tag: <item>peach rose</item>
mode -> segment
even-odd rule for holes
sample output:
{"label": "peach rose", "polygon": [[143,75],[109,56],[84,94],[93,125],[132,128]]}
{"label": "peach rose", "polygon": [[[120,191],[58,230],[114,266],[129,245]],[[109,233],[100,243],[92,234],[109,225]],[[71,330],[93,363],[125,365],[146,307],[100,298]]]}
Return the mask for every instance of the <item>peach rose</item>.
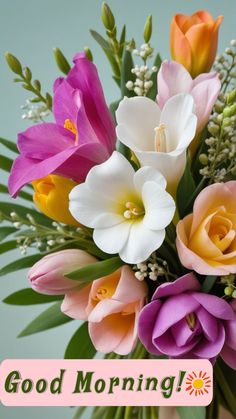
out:
{"label": "peach rose", "polygon": [[219,27],[224,17],[219,15],[215,21],[207,11],[202,10],[195,13],[191,16],[180,14],[175,15],[172,20],[171,25],[170,43],[172,59],[184,65],[191,75],[194,78],[201,73],[208,72],[212,66],[216,55],[218,40],[218,33]]}
{"label": "peach rose", "polygon": [[187,268],[195,271],[200,274],[207,275],[226,275],[232,273],[236,273],[236,181],[230,181],[226,183],[216,183],[205,188],[198,196],[195,201],[193,209],[193,213],[187,216],[177,224],[177,250],[182,264]]}
{"label": "peach rose", "polygon": [[89,324],[89,333],[92,341],[96,349],[104,353],[114,352],[121,355],[125,355],[132,351],[137,341],[137,325],[139,313],[145,302],[147,294],[147,286],[145,282],[139,282],[136,278],[132,269],[128,266],[124,266],[110,275],[96,280],[81,290],[71,290],[65,296],[61,309],[65,314],[73,318],[81,320],[88,320]]}

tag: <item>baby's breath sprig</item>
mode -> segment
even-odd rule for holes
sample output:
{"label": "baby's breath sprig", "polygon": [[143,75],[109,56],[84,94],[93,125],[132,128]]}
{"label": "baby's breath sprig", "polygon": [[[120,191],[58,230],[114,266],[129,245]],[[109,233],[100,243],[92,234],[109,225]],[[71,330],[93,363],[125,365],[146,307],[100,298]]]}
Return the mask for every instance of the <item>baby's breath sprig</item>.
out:
{"label": "baby's breath sprig", "polygon": [[204,168],[200,169],[200,174],[204,177],[210,179],[210,183],[223,182],[236,177],[236,136],[235,132],[236,124],[236,89],[234,89],[226,93],[221,92],[215,105],[207,127],[210,136],[205,141],[207,148],[207,152],[200,154],[199,159]]}
{"label": "baby's breath sprig", "polygon": [[22,86],[24,89],[33,93],[35,97],[29,100],[33,103],[37,103],[42,102],[47,110],[52,111],[52,99],[51,95],[47,92],[43,96],[41,89],[41,85],[40,81],[36,79],[32,81],[32,74],[31,70],[27,67],[23,68],[19,60],[13,55],[7,52],[5,55],[6,60],[9,67],[18,77],[13,80],[17,83],[22,83]]}
{"label": "baby's breath sprig", "polygon": [[33,99],[27,99],[24,105],[20,106],[22,107],[20,108],[24,110],[24,113],[22,115],[22,119],[27,119],[35,123],[44,121],[44,120],[48,115],[49,117],[50,112],[47,106],[48,105],[42,104],[40,105],[36,103],[32,103]]}
{"label": "baby's breath sprig", "polygon": [[150,68],[147,64],[148,60],[153,57],[153,52],[154,50],[150,43],[152,32],[152,16],[148,16],[144,28],[143,34],[144,42],[139,49],[137,48],[134,40],[133,39],[126,45],[126,49],[131,52],[136,56],[140,57],[142,61],[142,65],[136,65],[132,68],[131,72],[136,76],[134,81],[129,80],[126,84],[127,89],[135,92],[139,96],[146,96],[153,85],[153,81],[151,80],[153,73],[156,73],[158,69],[155,65]]}
{"label": "baby's breath sprig", "polygon": [[236,72],[236,40],[231,40],[230,45],[230,47],[226,48],[224,53],[221,55],[217,56],[214,65],[214,69],[219,72],[219,74],[222,84],[222,92],[225,92],[224,93],[228,90],[232,89],[233,86],[235,86]]}
{"label": "baby's breath sprig", "polygon": [[169,281],[171,277],[172,280],[177,278],[178,277],[169,271],[168,263],[164,260],[158,257],[157,256],[155,252],[149,257],[149,259],[143,262],[133,266],[133,270],[135,271],[135,277],[140,281],[146,280],[157,281],[161,278],[165,277],[165,281]]}

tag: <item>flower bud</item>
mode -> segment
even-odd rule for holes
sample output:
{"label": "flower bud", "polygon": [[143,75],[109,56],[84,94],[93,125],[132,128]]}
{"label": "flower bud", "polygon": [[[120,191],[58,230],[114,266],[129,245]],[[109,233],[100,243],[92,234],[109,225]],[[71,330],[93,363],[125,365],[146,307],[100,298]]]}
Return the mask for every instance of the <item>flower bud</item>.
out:
{"label": "flower bud", "polygon": [[109,6],[104,2],[102,5],[101,15],[102,19],[104,25],[107,30],[111,31],[114,29],[115,25],[115,19],[113,14]]}
{"label": "flower bud", "polygon": [[206,154],[200,154],[199,159],[200,163],[203,165],[207,165],[208,163],[208,158]]}
{"label": "flower bud", "polygon": [[67,60],[62,52],[59,48],[55,48],[53,49],[54,55],[54,57],[58,67],[62,72],[63,73],[67,75],[68,74],[70,70],[70,66]]}
{"label": "flower bud", "polygon": [[233,104],[235,102],[236,98],[236,88],[234,89],[227,94],[227,104]]}
{"label": "flower bud", "polygon": [[49,175],[43,178],[39,179],[32,182],[35,192],[33,198],[35,204],[39,210],[50,218],[56,221],[66,224],[78,226],[79,224],[72,216],[69,210],[69,194],[72,189],[76,186],[76,183],[69,179],[61,176],[55,175]]}
{"label": "flower bud", "polygon": [[36,292],[48,295],[63,295],[69,290],[73,289],[81,285],[79,281],[66,278],[66,274],[75,270],[96,262],[98,260],[84,251],[77,249],[67,249],[47,255],[37,262],[28,272],[28,279],[32,287]]}
{"label": "flower bud", "polygon": [[223,114],[224,117],[229,117],[227,118],[234,116],[236,113],[236,103],[232,104],[234,105],[228,106],[224,109]]}
{"label": "flower bud", "polygon": [[87,59],[91,61],[92,63],[93,61],[93,56],[91,51],[89,47],[84,47],[84,49]]}
{"label": "flower bud", "polygon": [[22,75],[22,68],[21,64],[17,58],[13,55],[7,52],[6,54],[5,52],[5,58],[7,62],[8,65],[13,72],[17,74]]}
{"label": "flower bud", "polygon": [[148,43],[150,40],[152,33],[152,15],[149,15],[146,21],[144,28],[143,37],[145,42]]}

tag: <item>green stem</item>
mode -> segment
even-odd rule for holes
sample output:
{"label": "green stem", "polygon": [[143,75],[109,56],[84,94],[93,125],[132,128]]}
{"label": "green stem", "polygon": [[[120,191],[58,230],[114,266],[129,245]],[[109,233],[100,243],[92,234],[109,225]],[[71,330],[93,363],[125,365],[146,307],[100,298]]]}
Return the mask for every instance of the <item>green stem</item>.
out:
{"label": "green stem", "polygon": [[216,380],[223,394],[228,406],[228,408],[233,415],[235,414],[236,410],[236,401],[235,396],[232,392],[226,379],[218,363],[216,363],[214,367],[214,372]]}
{"label": "green stem", "polygon": [[158,408],[154,406],[151,406],[151,418],[149,419],[158,419]]}
{"label": "green stem", "polygon": [[133,411],[133,407],[131,406],[126,406],[125,409],[124,419],[131,419],[132,417]]}

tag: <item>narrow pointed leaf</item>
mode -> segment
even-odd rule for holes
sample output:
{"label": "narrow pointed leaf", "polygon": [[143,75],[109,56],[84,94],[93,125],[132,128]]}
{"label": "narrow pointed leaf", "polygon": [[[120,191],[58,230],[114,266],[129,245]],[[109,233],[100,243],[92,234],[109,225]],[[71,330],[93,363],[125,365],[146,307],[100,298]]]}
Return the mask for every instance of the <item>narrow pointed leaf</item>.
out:
{"label": "narrow pointed leaf", "polygon": [[79,328],[72,337],[66,349],[64,357],[66,359],[91,359],[95,356],[96,352],[97,352],[92,343],[88,332],[88,324],[89,323],[85,322]]}
{"label": "narrow pointed leaf", "polygon": [[7,172],[10,172],[12,164],[13,164],[13,160],[3,155],[0,155],[0,169],[1,169]]}
{"label": "narrow pointed leaf", "polygon": [[13,250],[17,248],[17,241],[15,240],[10,240],[12,241],[8,241],[0,244],[0,255],[9,251]]}
{"label": "narrow pointed leaf", "polygon": [[16,232],[18,230],[14,227],[8,226],[3,226],[5,227],[0,227],[0,241],[4,240],[6,237]]}
{"label": "narrow pointed leaf", "polygon": [[180,419],[205,419],[206,417],[206,408],[203,406],[188,407],[184,406],[185,407],[180,406],[177,406],[176,408],[180,416]]}
{"label": "narrow pointed leaf", "polygon": [[40,213],[35,210],[25,206],[12,203],[13,202],[0,202],[0,212],[4,214],[9,217],[12,212],[14,212],[20,216],[23,220],[27,220],[29,222],[27,218],[27,214],[29,214],[34,218],[37,223],[47,226],[52,226],[52,220]]}
{"label": "narrow pointed leaf", "polygon": [[134,66],[133,59],[131,54],[130,51],[125,50],[123,56],[121,72],[121,91],[122,99],[124,96],[131,97],[135,95],[135,93],[134,92],[127,89],[126,84],[129,81],[134,81],[135,77],[135,76],[131,71]]}
{"label": "narrow pointed leaf", "polygon": [[59,301],[63,299],[63,296],[59,295],[46,295],[40,294],[36,292],[30,288],[26,288],[18,291],[6,297],[3,301],[5,303],[11,305],[26,306],[28,305],[43,304],[55,301]]}
{"label": "narrow pointed leaf", "polygon": [[[18,195],[21,198],[27,200],[31,202],[33,201],[32,195],[24,191],[20,191]],[[9,192],[7,186],[0,184],[0,193],[6,194],[9,195]]]}
{"label": "narrow pointed leaf", "polygon": [[0,144],[4,145],[7,148],[11,151],[18,154],[19,152],[15,143],[6,139],[2,138],[0,138]]}
{"label": "narrow pointed leaf", "polygon": [[37,317],[20,333],[18,337],[23,337],[27,336],[47,330],[64,324],[73,320],[62,313],[60,309],[61,303],[62,302],[57,302],[46,310],[44,311]]}
{"label": "narrow pointed leaf", "polygon": [[79,269],[75,271],[74,271],[64,275],[71,279],[77,280],[81,280],[83,282],[89,282],[93,280],[97,279],[110,274],[120,268],[124,263],[119,257],[113,257],[111,258],[106,260],[91,264],[85,267]]}
{"label": "narrow pointed leaf", "polygon": [[5,275],[10,273],[15,272],[22,269],[28,268],[30,267],[44,256],[43,254],[36,254],[28,256],[27,256],[20,259],[12,262],[6,265],[0,269],[0,276],[5,276]]}
{"label": "narrow pointed leaf", "polygon": [[[153,82],[153,85],[149,91],[147,95],[150,99],[155,100],[156,100],[157,92],[157,72],[154,72],[152,75],[150,80]],[[154,61],[153,66],[156,66],[159,71],[162,61],[160,54],[157,54]]]}

